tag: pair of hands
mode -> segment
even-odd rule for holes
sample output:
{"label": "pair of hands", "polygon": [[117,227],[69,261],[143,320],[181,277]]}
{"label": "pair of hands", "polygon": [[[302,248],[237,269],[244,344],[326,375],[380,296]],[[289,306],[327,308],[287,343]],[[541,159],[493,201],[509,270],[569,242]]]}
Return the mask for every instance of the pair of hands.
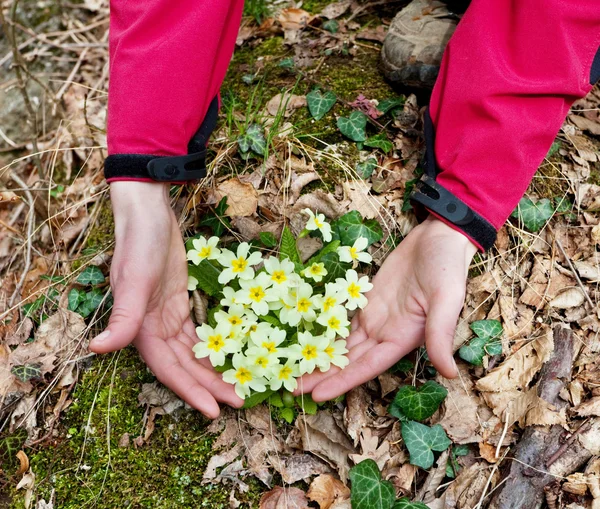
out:
{"label": "pair of hands", "polygon": [[[114,351],[133,343],[143,359],[159,380],[195,408],[211,419],[219,415],[219,402],[239,408],[243,403],[231,385],[224,382],[207,359],[197,360],[191,349],[198,339],[189,312],[186,254],[179,227],[168,200],[168,188],[165,184],[136,182],[116,182],[111,184],[111,196],[115,221],[116,246],[110,276],[114,305],[107,329],[91,342],[90,347],[96,354]],[[477,249],[465,236],[438,220],[431,217],[414,229],[388,257],[373,280],[374,287],[368,294],[369,304],[353,320],[351,333],[347,340],[350,363],[343,371],[333,367],[326,373],[315,372],[300,379],[298,392],[311,393],[315,402],[332,399],[379,375],[408,353],[425,342],[430,360],[442,375],[451,378],[457,374],[452,350],[455,326],[463,304],[468,267]]]}

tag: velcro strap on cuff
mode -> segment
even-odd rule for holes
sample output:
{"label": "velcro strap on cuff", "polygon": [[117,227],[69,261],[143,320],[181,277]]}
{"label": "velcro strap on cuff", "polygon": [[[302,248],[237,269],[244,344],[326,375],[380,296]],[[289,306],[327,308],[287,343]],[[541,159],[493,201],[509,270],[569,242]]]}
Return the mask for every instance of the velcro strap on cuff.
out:
{"label": "velcro strap on cuff", "polygon": [[490,249],[494,244],[497,236],[496,229],[485,219],[431,177],[425,174],[415,185],[410,196],[412,202],[423,206],[457,226],[478,243],[486,250]]}

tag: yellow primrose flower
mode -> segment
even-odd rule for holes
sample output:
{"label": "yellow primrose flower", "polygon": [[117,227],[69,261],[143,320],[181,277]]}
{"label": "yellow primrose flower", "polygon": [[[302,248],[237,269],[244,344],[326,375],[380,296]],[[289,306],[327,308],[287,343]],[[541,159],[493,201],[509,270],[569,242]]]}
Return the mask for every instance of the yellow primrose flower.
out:
{"label": "yellow primrose flower", "polygon": [[307,283],[302,283],[294,292],[290,292],[284,299],[284,306],[280,311],[280,319],[282,323],[286,323],[292,326],[297,326],[301,320],[312,322],[316,319],[316,314],[314,308],[314,303],[312,297],[312,286]]}
{"label": "yellow primrose flower", "polygon": [[357,308],[363,308],[367,305],[368,301],[366,297],[362,294],[371,290],[373,286],[369,281],[367,276],[364,276],[359,279],[356,270],[350,269],[346,273],[346,278],[337,278],[336,283],[343,297],[343,301],[347,300],[345,305],[348,310],[353,310]]}
{"label": "yellow primrose flower", "polygon": [[309,216],[306,226],[306,230],[312,231],[319,230],[321,233],[325,242],[329,242],[332,240],[331,225],[325,220],[325,216],[322,214],[316,213],[318,214],[312,213],[314,212],[307,208],[302,211]]}
{"label": "yellow primrose flower", "polygon": [[257,252],[249,253],[250,245],[244,242],[239,245],[236,254],[229,250],[223,250],[218,259],[219,263],[225,268],[218,277],[218,283],[225,284],[236,278],[240,280],[249,280],[254,278],[254,271],[253,266],[259,264],[262,260],[261,254]]}
{"label": "yellow primrose flower", "polygon": [[314,279],[315,282],[320,282],[323,278],[329,272],[325,268],[323,263],[317,263],[315,262],[308,267],[302,270],[301,274],[305,277]]}
{"label": "yellow primrose flower", "polygon": [[256,374],[264,377],[269,378],[273,367],[279,363],[276,353],[271,351],[267,348],[255,346],[251,346],[246,350],[245,354],[249,364],[253,366]]}
{"label": "yellow primrose flower", "polygon": [[277,327],[269,327],[268,332],[257,330],[250,333],[250,340],[255,346],[265,348],[269,353],[277,355],[278,357],[282,355],[281,350],[277,347],[286,339],[286,331],[283,330]]}
{"label": "yellow primrose flower", "polygon": [[256,278],[249,280],[240,280],[241,289],[238,293],[238,299],[240,303],[248,305],[258,316],[267,315],[269,311],[269,303],[278,300],[278,297],[268,290],[271,285],[271,278],[265,272],[259,274]]}
{"label": "yellow primrose flower", "polygon": [[215,328],[211,327],[207,324],[203,324],[195,329],[200,341],[195,344],[192,349],[196,358],[200,358],[209,357],[210,361],[213,366],[220,366],[224,364],[226,354],[237,352],[241,348],[240,343],[230,336],[232,332],[231,325],[227,322],[221,322]]}
{"label": "yellow primrose flower", "polygon": [[243,399],[250,395],[250,391],[264,392],[266,389],[267,380],[257,374],[250,361],[243,355],[243,354],[235,353],[232,360],[233,368],[224,372],[222,376],[224,381],[234,385],[236,394]]}
{"label": "yellow primrose flower", "polygon": [[283,289],[288,287],[290,283],[290,279],[294,272],[295,267],[293,262],[288,259],[280,260],[273,256],[271,256],[263,261],[266,272],[270,276],[273,287]]}
{"label": "yellow primrose flower", "polygon": [[324,348],[325,355],[320,358],[320,362],[317,367],[322,371],[326,371],[329,370],[332,364],[342,369],[346,367],[349,363],[349,360],[346,355],[348,353],[345,340],[331,340],[329,344]]}
{"label": "yellow primrose flower", "polygon": [[358,237],[352,246],[338,246],[337,251],[340,261],[348,263],[352,263],[355,268],[359,262],[368,263],[372,261],[371,255],[364,250],[368,247],[368,240],[363,237]]}
{"label": "yellow primrose flower", "polygon": [[345,338],[349,335],[349,327],[350,323],[347,318],[347,311],[342,305],[336,305],[328,311],[318,316],[316,322],[326,327],[325,335],[329,338],[334,338],[338,336]]}
{"label": "yellow primrose flower", "polygon": [[322,335],[314,336],[309,332],[300,332],[298,335],[298,343],[287,348],[288,355],[290,359],[299,359],[300,375],[312,373],[318,364],[325,362],[325,349],[329,343],[328,339]]}
{"label": "yellow primrose flower", "polygon": [[314,297],[314,301],[316,306],[321,313],[326,313],[334,307],[342,303],[343,299],[339,289],[338,285],[334,283],[327,283],[325,286],[325,295],[319,295]]}
{"label": "yellow primrose flower", "polygon": [[241,304],[235,304],[226,310],[220,310],[215,313],[214,317],[217,322],[227,321],[234,330],[238,331],[250,324],[256,322],[257,318],[253,312],[244,308]]}
{"label": "yellow primrose flower", "polygon": [[279,364],[273,367],[270,379],[270,389],[276,391],[283,387],[290,392],[293,392],[298,386],[297,377],[300,376],[300,369],[296,359],[289,359],[285,364]]}
{"label": "yellow primrose flower", "polygon": [[196,265],[199,265],[204,260],[211,260],[218,259],[221,254],[221,250],[216,247],[220,238],[213,236],[207,240],[205,237],[200,237],[192,241],[193,249],[190,249],[187,253],[187,259]]}

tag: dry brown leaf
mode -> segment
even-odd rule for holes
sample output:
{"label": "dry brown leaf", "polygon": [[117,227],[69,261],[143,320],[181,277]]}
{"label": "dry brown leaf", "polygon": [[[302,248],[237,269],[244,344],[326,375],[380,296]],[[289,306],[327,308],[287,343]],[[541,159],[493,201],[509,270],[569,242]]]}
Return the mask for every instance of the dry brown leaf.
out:
{"label": "dry brown leaf", "polygon": [[342,186],[345,194],[350,202],[348,206],[350,210],[357,210],[365,219],[372,219],[379,216],[382,205],[378,199],[370,194],[371,184],[363,181],[355,181],[351,182],[344,182]]}
{"label": "dry brown leaf", "polygon": [[498,461],[499,457],[496,457],[496,452],[497,448],[494,446],[486,442],[479,442],[479,452],[480,456],[488,462],[493,464]]}
{"label": "dry brown leaf", "polygon": [[323,459],[339,472],[340,477],[343,483],[347,479],[350,466],[348,456],[355,453],[353,446],[344,432],[340,429],[332,415],[326,411],[319,411],[317,414],[304,416],[296,421],[301,433],[302,447],[306,452],[310,452]]}
{"label": "dry brown leaf", "polygon": [[318,251],[324,246],[322,240],[316,237],[305,236],[297,239],[297,246],[300,256],[302,263],[304,263]]}
{"label": "dry brown leaf", "polygon": [[282,112],[285,118],[289,117],[297,109],[307,106],[306,97],[301,95],[294,95],[287,92],[283,94],[280,93],[274,96],[267,104],[266,108],[269,115],[275,116]]}
{"label": "dry brown leaf", "polygon": [[549,306],[554,308],[563,309],[568,309],[581,306],[584,302],[585,298],[583,294],[579,288],[568,288],[553,299],[549,302]]}
{"label": "dry brown leaf", "polygon": [[30,464],[29,459],[27,455],[24,451],[21,450],[17,452],[16,457],[18,459],[19,463],[19,467],[16,473],[17,476],[22,475],[29,470],[29,466]]}
{"label": "dry brown leaf", "polygon": [[600,416],[600,396],[595,396],[571,409],[571,412],[579,416]]}
{"label": "dry brown leaf", "polygon": [[533,323],[534,311],[525,305],[517,303],[513,296],[501,295],[498,300],[503,323],[504,332],[507,339],[514,339],[529,336],[533,330]]}
{"label": "dry brown leaf", "polygon": [[343,14],[347,11],[351,4],[351,0],[345,0],[329,4],[322,9],[319,15],[328,19],[333,19],[337,18]]}
{"label": "dry brown leaf", "polygon": [[308,505],[308,501],[304,492],[298,488],[290,487],[284,488],[277,486],[270,491],[262,495],[259,505],[259,509],[310,509]]}
{"label": "dry brown leaf", "polygon": [[390,459],[390,445],[388,441],[384,439],[379,445],[379,437],[373,434],[373,432],[371,428],[366,427],[361,430],[360,435],[361,454],[352,454],[348,457],[356,464],[357,464],[366,459],[370,459],[376,462],[380,470],[382,470],[387,461]]}
{"label": "dry brown leaf", "polygon": [[296,202],[300,195],[303,188],[309,183],[321,179],[318,173],[314,171],[310,171],[298,175],[294,173],[292,177],[292,182],[290,188],[291,193],[288,199],[290,205]]}
{"label": "dry brown leaf", "polygon": [[554,348],[553,333],[551,329],[547,328],[541,336],[522,347],[521,349],[511,355],[500,365],[491,371],[484,377],[477,381],[476,388],[481,391],[496,392],[526,387],[543,365],[549,358]]}
{"label": "dry brown leaf", "polygon": [[213,202],[218,203],[223,197],[227,196],[227,207],[226,214],[231,217],[249,216],[255,213],[258,205],[258,195],[256,190],[252,184],[242,182],[237,178],[232,178],[220,184],[213,193],[214,197]]}
{"label": "dry brown leaf", "polygon": [[277,20],[285,31],[296,31],[306,27],[315,17],[303,9],[295,8],[288,8],[282,10],[278,16]]}
{"label": "dry brown leaf", "polygon": [[259,224],[253,217],[233,217],[231,223],[238,232],[244,241],[248,242],[254,239],[258,239],[261,232],[268,232],[273,234],[276,238],[280,237],[282,231],[283,225],[281,221],[273,222],[267,222],[263,225]]}
{"label": "dry brown leaf", "polygon": [[355,446],[358,445],[360,438],[360,432],[370,421],[368,416],[369,402],[370,399],[365,388],[361,385],[348,392],[346,396],[346,407],[344,411],[344,423],[346,427],[346,432],[353,441]]}
{"label": "dry brown leaf", "polygon": [[273,455],[268,459],[274,469],[282,476],[282,480],[288,484],[292,484],[301,480],[307,479],[313,476],[326,473],[331,472],[331,468],[327,464],[310,454],[301,453],[287,456],[277,455]]}
{"label": "dry brown leaf", "polygon": [[[441,497],[427,504],[430,509],[472,509],[476,507],[487,484],[490,476],[489,467],[486,463],[478,462],[462,470]],[[492,480],[492,487],[495,483],[497,477]]]}
{"label": "dry brown leaf", "polygon": [[336,502],[349,499],[350,495],[350,490],[342,482],[331,475],[327,474],[323,474],[315,478],[311,484],[307,493],[308,500],[315,502],[319,505],[319,509],[328,509]]}
{"label": "dry brown leaf", "polygon": [[17,490],[23,489],[25,490],[24,501],[25,509],[29,509],[31,506],[34,491],[35,483],[35,474],[29,468],[29,472],[25,473],[19,482],[16,487]]}
{"label": "dry brown leaf", "polygon": [[226,465],[234,461],[240,454],[241,445],[237,444],[233,448],[222,453],[211,456],[203,474],[203,483],[209,482],[217,477],[217,469]]}

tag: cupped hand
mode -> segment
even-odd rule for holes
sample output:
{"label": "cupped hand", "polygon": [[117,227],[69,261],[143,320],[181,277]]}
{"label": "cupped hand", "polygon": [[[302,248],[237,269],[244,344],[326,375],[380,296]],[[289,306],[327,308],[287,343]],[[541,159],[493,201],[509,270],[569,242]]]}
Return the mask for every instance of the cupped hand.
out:
{"label": "cupped hand", "polygon": [[168,188],[165,184],[136,182],[113,182],[111,186],[111,198],[114,212],[116,245],[111,268],[110,279],[114,303],[107,328],[91,342],[90,347],[96,354],[114,351],[133,343],[146,363],[159,380],[189,404],[210,418],[219,416],[219,401],[239,408],[244,402],[235,393],[232,385],[225,383],[207,359],[197,360],[191,348],[197,341],[194,325],[190,318],[186,254],[180,230],[168,200]]}
{"label": "cupped hand", "polygon": [[326,401],[336,397],[382,373],[415,348],[425,343],[429,358],[437,370],[445,377],[454,378],[458,372],[453,357],[453,343],[455,327],[463,305],[469,264],[477,249],[466,237],[437,219],[431,217],[412,230],[396,249],[387,258],[373,280],[373,288],[367,295],[369,301],[366,307],[356,315],[352,323],[352,331],[347,340],[349,364],[343,371],[333,368],[326,373],[316,372],[301,378],[297,392],[311,393],[314,401]]}

